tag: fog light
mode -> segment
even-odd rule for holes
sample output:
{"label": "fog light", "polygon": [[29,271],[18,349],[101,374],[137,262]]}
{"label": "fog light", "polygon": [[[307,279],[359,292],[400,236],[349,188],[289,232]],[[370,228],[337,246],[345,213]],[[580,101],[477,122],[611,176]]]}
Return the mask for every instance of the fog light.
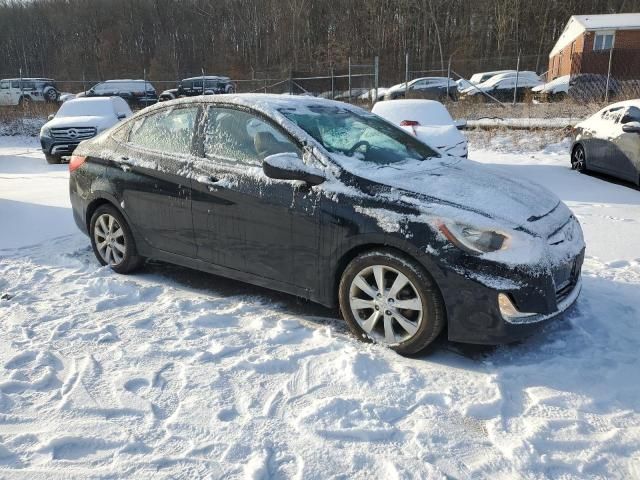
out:
{"label": "fog light", "polygon": [[518,311],[507,294],[501,293],[498,296],[498,302],[500,311],[504,319],[513,318],[519,318],[532,316],[537,314],[533,313],[522,312]]}

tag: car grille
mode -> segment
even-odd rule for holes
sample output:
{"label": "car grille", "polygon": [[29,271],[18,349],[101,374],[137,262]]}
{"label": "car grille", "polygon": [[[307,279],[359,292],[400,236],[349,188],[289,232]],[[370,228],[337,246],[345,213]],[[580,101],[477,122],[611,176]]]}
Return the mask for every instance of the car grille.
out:
{"label": "car grille", "polygon": [[58,140],[75,141],[79,141],[91,138],[95,136],[97,132],[96,128],[92,127],[69,127],[65,128],[51,128],[51,134],[54,139]]}
{"label": "car grille", "polygon": [[556,291],[556,295],[561,295],[563,291],[576,282],[577,278],[576,260],[571,261],[556,267],[552,270],[553,279]]}

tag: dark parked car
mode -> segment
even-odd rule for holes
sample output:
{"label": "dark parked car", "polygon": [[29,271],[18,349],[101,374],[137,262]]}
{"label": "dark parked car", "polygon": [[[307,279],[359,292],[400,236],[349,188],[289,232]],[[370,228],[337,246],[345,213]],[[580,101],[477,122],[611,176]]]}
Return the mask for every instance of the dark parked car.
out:
{"label": "dark parked car", "polygon": [[171,100],[182,97],[187,97],[201,95],[210,95],[228,93],[233,93],[235,88],[229,77],[219,76],[201,76],[183,79],[175,89],[169,89],[161,92],[159,99],[161,101]]}
{"label": "dark parked car", "polygon": [[395,85],[387,90],[384,96],[384,100],[389,100],[403,98],[417,98],[437,100],[441,101],[446,99],[457,100],[458,96],[458,88],[455,80],[444,77],[423,77],[409,81],[407,90],[404,83]]}
{"label": "dark parked car", "polygon": [[90,90],[78,94],[77,97],[105,97],[118,96],[122,98],[133,108],[143,108],[158,101],[158,97],[155,89],[150,82],[143,80],[107,80],[93,86]]}
{"label": "dark parked car", "polygon": [[571,77],[569,83],[568,96],[574,100],[581,102],[601,101],[605,99],[607,88],[609,93],[609,98],[613,99],[621,92],[620,83],[615,79],[609,78],[608,84],[606,75],[590,74],[579,74]]}
{"label": "dark parked car", "polygon": [[577,125],[574,130],[574,140],[571,152],[571,164],[572,168],[582,172],[589,170],[602,172],[640,185],[640,100],[633,100],[611,104]]}
{"label": "dark parked car", "polygon": [[77,227],[89,235],[97,259],[117,272],[126,273],[140,266],[145,257],[183,265],[297,295],[328,306],[339,305],[342,315],[359,339],[381,342],[405,354],[421,351],[446,327],[450,340],[490,344],[516,340],[567,309],[580,294],[584,243],[579,223],[560,200],[542,187],[496,172],[482,165],[458,157],[442,156],[402,129],[362,109],[333,101],[307,97],[248,94],[192,98],[162,103],[143,111],[101,136],[81,143],[70,162],[70,196]]}
{"label": "dark parked car", "polygon": [[[613,78],[609,78],[607,83],[607,76],[596,74],[588,74],[583,74],[567,75],[554,79],[549,82],[533,88],[533,96],[535,100],[543,102],[561,101],[569,98],[578,102],[599,102],[605,99],[607,88],[609,93],[608,97],[612,99],[623,93],[623,88],[620,82]],[[627,90],[631,89],[635,86],[632,82],[627,82]]]}

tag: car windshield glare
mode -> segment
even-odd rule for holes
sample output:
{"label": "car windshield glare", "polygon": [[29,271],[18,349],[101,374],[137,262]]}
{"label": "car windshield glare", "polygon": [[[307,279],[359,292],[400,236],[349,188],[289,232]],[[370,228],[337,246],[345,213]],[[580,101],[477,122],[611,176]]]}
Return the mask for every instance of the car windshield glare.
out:
{"label": "car windshield glare", "polygon": [[440,156],[439,154],[403,130],[372,114],[360,114],[349,109],[338,106],[311,105],[304,108],[284,108],[280,110],[283,115],[302,129],[317,141],[329,152],[356,158],[364,162],[382,165],[416,160],[421,161]]}

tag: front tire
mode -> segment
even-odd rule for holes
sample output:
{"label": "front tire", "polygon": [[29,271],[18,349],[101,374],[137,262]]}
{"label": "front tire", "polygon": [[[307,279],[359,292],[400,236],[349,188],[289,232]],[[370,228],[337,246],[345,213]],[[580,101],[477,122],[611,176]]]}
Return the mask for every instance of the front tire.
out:
{"label": "front tire", "polygon": [[96,209],[91,218],[89,231],[92,247],[98,261],[104,266],[108,265],[115,272],[123,274],[129,273],[140,267],[144,260],[142,257],[138,256],[133,236],[127,222],[119,211],[111,205],[103,205]]}
{"label": "front tire", "polygon": [[383,344],[404,355],[415,354],[425,349],[442,331],[445,321],[444,305],[439,291],[434,281],[427,272],[414,261],[394,251],[381,249],[372,251],[359,255],[348,264],[342,276],[339,287],[339,298],[340,310],[350,329],[359,339]]}
{"label": "front tire", "polygon": [[582,145],[577,145],[572,149],[571,160],[571,168],[579,172],[583,173],[587,171],[586,156],[584,148]]}
{"label": "front tire", "polygon": [[18,104],[19,107],[23,109],[29,109],[31,105],[31,98],[27,96],[23,96],[21,97],[20,98]]}
{"label": "front tire", "polygon": [[62,162],[62,158],[60,156],[54,155],[49,154],[45,153],[45,158],[48,164],[59,164]]}

